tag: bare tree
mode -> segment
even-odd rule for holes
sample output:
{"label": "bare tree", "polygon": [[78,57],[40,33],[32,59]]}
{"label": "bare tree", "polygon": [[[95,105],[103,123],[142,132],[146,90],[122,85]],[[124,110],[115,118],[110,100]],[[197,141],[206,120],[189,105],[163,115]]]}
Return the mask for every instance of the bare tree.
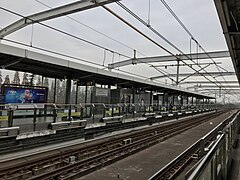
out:
{"label": "bare tree", "polygon": [[10,84],[10,80],[9,75],[6,75],[4,82],[4,84]]}
{"label": "bare tree", "polygon": [[41,86],[42,84],[40,75],[38,75],[37,80],[36,86],[37,84],[37,86]]}
{"label": "bare tree", "polygon": [[14,77],[12,83],[13,84],[20,84],[20,82],[19,71],[16,71],[14,75]]}
{"label": "bare tree", "polygon": [[25,72],[24,71],[22,83],[20,84],[25,85],[29,85],[28,76],[29,75]]}

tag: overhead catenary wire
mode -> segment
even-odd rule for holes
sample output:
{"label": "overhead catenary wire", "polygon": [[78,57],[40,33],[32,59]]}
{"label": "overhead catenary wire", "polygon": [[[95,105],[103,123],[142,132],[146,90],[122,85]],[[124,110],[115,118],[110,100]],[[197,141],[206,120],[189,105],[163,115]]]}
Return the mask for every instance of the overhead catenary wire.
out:
{"label": "overhead catenary wire", "polygon": [[[116,2],[117,4],[125,10],[131,15],[139,21],[146,26],[153,32],[170,45],[175,49],[185,56],[194,63],[197,64],[197,63],[190,58],[182,51],[172,43],[166,38],[157,31],[151,26],[148,26],[147,23],[134,13],[124,5],[120,2]],[[184,61],[178,58],[177,55],[174,54],[162,46],[157,43],[155,41],[148,37],[147,38],[145,34],[143,36],[150,40],[152,42],[157,45],[165,51],[175,57],[176,57],[176,59],[180,60],[185,64],[189,66],[192,70],[197,71],[196,69],[191,66],[190,66]],[[104,6],[102,7],[104,8],[116,17],[132,28],[138,32],[142,35],[143,33],[135,27],[129,23],[121,17],[108,8]],[[204,75],[201,75],[209,81],[217,85],[218,87],[218,84],[210,79]],[[207,73],[211,76],[213,76],[205,70],[203,70]],[[201,69],[202,67],[198,65]],[[202,73],[200,72],[199,72],[200,74]]]}
{"label": "overhead catenary wire", "polygon": [[[140,22],[146,26],[152,31],[156,34],[166,42],[181,53],[182,54],[190,60],[201,68],[202,68],[199,64],[194,61],[178,48],[166,38],[159,33],[159,32],[152,28],[152,26],[148,26],[146,22],[145,22],[138,16],[125,6],[120,2],[116,2],[116,3],[130,14],[135,18],[140,21]],[[222,85],[222,84],[217,81],[218,82],[213,81],[204,75],[203,76],[203,77],[217,86],[220,86],[216,83],[218,83]],[[213,78],[213,76],[208,72],[204,69],[202,70],[207,73],[207,74]],[[191,66],[188,66],[195,71],[197,71],[196,69]],[[184,64],[185,62],[177,57],[175,56],[177,55],[173,55],[174,56],[178,59],[182,61]],[[197,43],[198,46],[198,43],[194,37],[191,38]],[[201,72],[198,73],[201,74]],[[209,55],[208,56],[211,58]],[[172,53],[170,54],[172,55]]]}
{"label": "overhead catenary wire", "polygon": [[32,48],[38,50],[53,54],[58,55],[60,56],[69,58],[80,61],[91,64],[99,66],[103,66],[101,64],[86,60],[72,56],[61,53],[54,51],[39,47],[31,45],[33,46],[30,46],[30,45],[20,42],[16,41],[9,39],[8,39],[4,37],[2,40],[1,38],[1,40],[16,44],[23,46]]}
{"label": "overhead catenary wire", "polygon": [[[94,63],[94,62],[78,58],[61,53],[54,51],[53,51],[46,49],[34,46],[30,46],[26,44],[19,42],[4,38],[0,38],[0,41],[3,40],[13,43],[15,43],[20,45],[30,47],[39,50],[58,55],[70,58],[81,61],[92,64],[99,66],[102,66],[105,68],[103,69],[108,68],[108,67],[98,63]],[[140,77],[146,79],[149,77],[138,75],[140,74],[134,74],[136,73],[129,72],[122,70],[117,70],[117,71],[132,75],[138,77]],[[0,9],[1,9],[5,11],[13,14],[17,16],[19,16],[23,18],[27,18],[26,17],[20,14],[15,12],[2,7],[0,7]],[[110,52],[115,52],[115,53],[124,57],[126,57],[126,56],[120,53],[118,53],[114,51],[110,50],[106,48],[101,48],[103,49]],[[44,26],[49,26],[42,23],[38,23]],[[128,56],[127,56],[127,58],[132,58]],[[54,28],[52,27],[51,27],[49,28]],[[160,80],[159,82],[161,82]]]}
{"label": "overhead catenary wire", "polygon": [[[117,53],[118,54],[122,56],[121,54]],[[105,49],[108,50],[110,49]],[[112,52],[114,51],[109,51]]]}
{"label": "overhead catenary wire", "polygon": [[[84,23],[83,23],[75,18],[72,17],[68,15],[66,15],[66,17],[75,22],[89,29],[90,29],[95,32],[102,35],[103,36],[123,46],[129,49],[134,50],[135,50],[135,49],[123,43],[118,40],[111,37],[100,31],[99,31],[92,27]],[[52,7],[38,0],[34,0],[37,2],[51,9],[52,9]],[[138,53],[144,56],[147,56],[141,52],[137,50],[136,50]]]}
{"label": "overhead catenary wire", "polygon": [[[77,36],[72,34],[59,29],[60,28],[56,28],[51,26],[44,23],[39,22],[35,22],[36,23],[37,23],[52,30],[56,31],[60,33],[76,39],[82,41],[86,43],[102,49],[106,49],[108,51],[113,52],[117,54],[122,54],[120,55],[127,58],[131,58],[131,57],[120,53],[113,50],[92,42]],[[13,14],[26,19],[30,20],[34,22],[34,21],[34,20],[31,19],[20,14],[5,8],[1,7],[0,8],[0,9]]]}
{"label": "overhead catenary wire", "polygon": [[[148,26],[146,22],[145,22],[139,17],[125,6],[121,3],[120,2],[116,2],[118,5],[124,9],[129,13],[143,24],[146,26],[156,34],[160,37],[166,42],[171,45],[171,46],[177,50],[186,57],[201,68],[204,71],[216,81],[213,81],[206,76],[205,75],[201,75],[210,82],[214,84],[219,87],[219,83],[222,87],[223,85],[214,78],[214,76],[212,76],[209,72],[202,68],[203,67],[199,65],[199,64],[192,60],[193,59],[189,57],[178,48],[169,41],[154,29],[150,26]],[[193,40],[198,44],[201,49],[201,47],[198,43],[194,37],[192,37],[192,41]],[[170,53],[170,54],[174,56],[178,59],[180,60],[187,65],[187,63],[185,63],[185,62],[174,55]],[[196,72],[197,70],[191,66],[188,66]],[[226,81],[224,77],[223,77],[225,81],[227,84],[228,87],[229,85]],[[203,50],[206,54],[206,51],[204,49]],[[208,53],[209,58],[213,59],[210,57]],[[222,73],[219,70],[220,74]],[[201,72],[198,73],[201,74]],[[214,60],[213,62],[215,62]]]}
{"label": "overhead catenary wire", "polygon": [[[92,64],[99,66],[101,66],[107,68],[107,66],[97,63],[96,63],[86,60],[71,56],[64,54],[54,51],[53,51],[39,47],[33,46],[29,46],[31,45],[20,42],[12,40],[5,38],[1,39],[1,40],[16,44],[27,47],[42,51],[49,53],[50,53],[61,56],[76,60],[82,61],[87,63]],[[125,73],[131,75],[138,77],[140,77],[144,79],[147,79],[148,77],[137,74],[130,72],[122,70],[115,70],[117,71]],[[157,81],[160,82],[162,83],[162,81]]]}
{"label": "overhead catenary wire", "polygon": [[[215,62],[213,59],[199,43],[193,35],[184,24],[176,14],[166,2],[165,0],[160,0],[166,8],[170,13],[177,21],[182,27],[185,31],[191,38],[191,39],[195,41],[197,45],[197,50],[198,52],[198,47],[203,50],[203,51],[208,57],[210,59],[214,62]],[[222,74],[221,70],[218,68],[221,66],[217,65],[216,66],[216,67],[223,79],[227,84],[228,87],[229,85],[226,80],[224,76]]]}
{"label": "overhead catenary wire", "polygon": [[168,73],[163,70],[156,68],[158,67],[153,66],[153,68],[157,70],[159,72],[165,76],[166,76],[171,80],[176,83],[176,81],[172,78],[171,78],[169,74],[166,74]]}

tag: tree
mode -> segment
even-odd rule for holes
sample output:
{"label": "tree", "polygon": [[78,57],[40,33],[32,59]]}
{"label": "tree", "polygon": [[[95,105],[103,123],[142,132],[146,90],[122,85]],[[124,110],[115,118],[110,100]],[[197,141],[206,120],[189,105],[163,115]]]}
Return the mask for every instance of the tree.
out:
{"label": "tree", "polygon": [[43,86],[48,87],[49,87],[49,80],[46,76],[44,79]]}
{"label": "tree", "polygon": [[76,93],[77,89],[75,88],[77,88],[77,84],[73,86],[71,93],[71,97],[70,102],[71,104],[75,104],[76,97]]}
{"label": "tree", "polygon": [[32,73],[30,76],[30,85],[33,86],[34,86],[35,74]]}
{"label": "tree", "polygon": [[6,75],[4,82],[4,84],[10,84],[10,80],[9,75]]}
{"label": "tree", "polygon": [[63,80],[61,88],[61,94],[60,99],[60,103],[65,104],[66,88],[66,82],[67,81]]}
{"label": "tree", "polygon": [[61,80],[57,79],[56,86],[56,103],[59,103],[60,95],[61,90],[60,87],[61,89],[60,85],[60,81]]}
{"label": "tree", "polygon": [[3,80],[2,79],[2,75],[0,70],[0,86],[2,84]]}
{"label": "tree", "polygon": [[49,96],[49,98],[48,102],[52,102],[53,104],[54,96],[54,81],[53,82],[52,80],[51,87],[48,92]]}
{"label": "tree", "polygon": [[13,84],[20,84],[20,82],[19,71],[16,71],[14,75],[14,77],[12,83]]}
{"label": "tree", "polygon": [[41,76],[39,74],[37,78],[37,83],[36,84],[37,86],[41,86],[42,84],[41,80]]}
{"label": "tree", "polygon": [[29,75],[25,72],[24,71],[22,83],[20,84],[25,85],[29,85],[28,76]]}

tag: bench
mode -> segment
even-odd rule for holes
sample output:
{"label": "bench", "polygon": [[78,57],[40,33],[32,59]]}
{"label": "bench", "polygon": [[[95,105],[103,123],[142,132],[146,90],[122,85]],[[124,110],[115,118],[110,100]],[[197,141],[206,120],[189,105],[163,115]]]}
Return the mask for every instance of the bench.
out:
{"label": "bench", "polygon": [[147,113],[143,114],[143,117],[154,117],[155,115],[155,113]]}
{"label": "bench", "polygon": [[87,125],[87,120],[73,120],[75,121],[70,121],[70,126],[73,127],[79,126],[80,127],[86,127]]}
{"label": "bench", "polygon": [[116,120],[120,120],[124,117],[122,116],[112,116],[110,117],[106,117],[102,118],[103,122],[106,122]]}
{"label": "bench", "polygon": [[18,127],[12,127],[0,128],[0,137],[9,136],[17,136],[19,133],[19,129],[21,129],[17,126]]}
{"label": "bench", "polygon": [[58,122],[49,124],[51,125],[51,129],[54,130],[63,129],[64,128],[68,128],[70,125],[70,121],[66,121],[62,122]]}

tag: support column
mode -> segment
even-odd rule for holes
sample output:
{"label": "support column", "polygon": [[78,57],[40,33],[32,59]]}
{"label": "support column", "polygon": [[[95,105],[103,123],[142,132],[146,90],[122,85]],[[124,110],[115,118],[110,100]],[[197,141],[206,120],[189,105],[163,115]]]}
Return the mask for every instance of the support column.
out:
{"label": "support column", "polygon": [[165,97],[166,101],[165,100],[166,104],[164,105],[168,106],[169,104],[169,94],[167,93]]}
{"label": "support column", "polygon": [[88,88],[87,84],[85,90],[85,105],[87,102],[87,98],[88,92],[87,94]]}
{"label": "support column", "polygon": [[175,103],[175,95],[172,95],[172,104],[174,107]]}
{"label": "support column", "polygon": [[183,108],[183,95],[181,93],[180,98],[180,105],[179,110],[182,110]]}
{"label": "support column", "polygon": [[152,105],[153,101],[153,93],[151,89],[150,96],[150,107]]}
{"label": "support column", "polygon": [[75,104],[79,103],[78,102],[78,91],[79,87],[77,83],[76,85],[76,91]]}
{"label": "support column", "polygon": [[133,105],[135,102],[135,88],[133,86],[132,91],[132,96],[133,94],[132,103]]}
{"label": "support column", "polygon": [[67,79],[66,84],[66,93],[65,100],[65,104],[70,104],[71,92],[71,79]]}
{"label": "support column", "polygon": [[163,92],[162,102],[162,106],[165,106],[165,92]]}
{"label": "support column", "polygon": [[176,82],[176,86],[178,86],[179,82],[179,73],[180,69],[178,68],[180,68],[179,64],[180,60],[178,58],[177,63],[177,71]]}
{"label": "support column", "polygon": [[53,103],[56,103],[56,85],[57,79],[55,77],[54,84],[54,92],[53,99]]}
{"label": "support column", "polygon": [[42,87],[44,83],[44,76],[42,76]]}

